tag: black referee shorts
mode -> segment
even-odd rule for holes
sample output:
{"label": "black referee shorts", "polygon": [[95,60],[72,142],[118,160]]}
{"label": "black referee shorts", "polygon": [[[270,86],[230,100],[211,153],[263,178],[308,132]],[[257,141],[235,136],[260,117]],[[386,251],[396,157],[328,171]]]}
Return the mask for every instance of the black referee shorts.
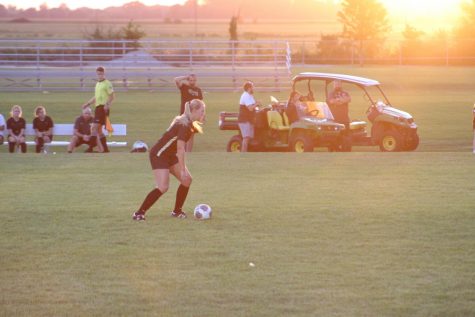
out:
{"label": "black referee shorts", "polygon": [[101,125],[105,125],[106,121],[106,117],[109,115],[109,111],[107,111],[104,109],[104,105],[97,105],[95,109],[94,118],[93,122]]}

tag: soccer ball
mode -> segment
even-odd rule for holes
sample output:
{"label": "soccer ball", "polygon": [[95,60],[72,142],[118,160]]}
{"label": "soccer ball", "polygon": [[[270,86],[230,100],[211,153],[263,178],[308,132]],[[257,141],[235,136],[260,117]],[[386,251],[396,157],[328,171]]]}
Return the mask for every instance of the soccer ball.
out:
{"label": "soccer ball", "polygon": [[141,152],[146,152],[148,151],[148,147],[146,143],[142,141],[139,140],[134,143],[131,151],[132,153]]}
{"label": "soccer ball", "polygon": [[210,219],[212,215],[212,210],[210,206],[206,204],[200,204],[196,206],[194,210],[194,217],[199,220],[203,220]]}

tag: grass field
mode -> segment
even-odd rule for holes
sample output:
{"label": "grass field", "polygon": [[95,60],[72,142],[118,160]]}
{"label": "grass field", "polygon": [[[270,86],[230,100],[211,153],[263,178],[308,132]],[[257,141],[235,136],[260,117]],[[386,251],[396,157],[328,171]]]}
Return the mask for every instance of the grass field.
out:
{"label": "grass field", "polygon": [[[120,149],[108,155],[79,153],[69,156],[59,148],[56,155],[7,154],[3,145],[0,154],[0,184],[4,191],[0,198],[0,316],[404,316],[475,316],[475,172],[471,150],[471,108],[474,101],[473,68],[387,67],[350,68],[326,67],[313,70],[348,73],[376,78],[385,84],[387,92],[394,104],[413,114],[420,127],[421,145],[418,151],[409,153],[380,153],[374,148],[355,149],[354,153],[252,153],[233,155],[223,152],[230,134],[217,130],[217,115],[220,110],[235,110],[239,93],[207,93],[208,117],[205,134],[196,138],[196,150],[187,160],[195,180],[184,208],[190,212],[197,203],[206,202],[214,208],[213,220],[205,222],[172,219],[167,215],[173,205],[177,184],[173,181],[169,192],[151,209],[146,223],[133,223],[130,216],[154,185],[146,154],[127,154],[128,149]],[[127,142],[142,139],[150,144],[158,138],[176,112],[179,99],[177,94],[150,92],[119,93],[113,111],[113,122],[128,124]],[[79,112],[79,106],[90,93],[4,93],[0,94],[0,112],[4,114],[14,102],[23,105],[28,122],[35,104],[43,103],[57,123],[71,122]],[[363,117],[365,106],[353,96],[352,118]],[[268,94],[257,93],[258,99],[267,100]],[[281,99],[287,93],[276,93]]]}

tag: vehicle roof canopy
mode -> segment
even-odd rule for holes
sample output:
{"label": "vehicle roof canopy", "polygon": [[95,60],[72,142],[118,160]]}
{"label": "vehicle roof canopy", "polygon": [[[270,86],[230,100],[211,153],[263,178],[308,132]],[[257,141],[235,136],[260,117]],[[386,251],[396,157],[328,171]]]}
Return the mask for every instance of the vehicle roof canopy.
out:
{"label": "vehicle roof canopy", "polygon": [[381,85],[378,81],[371,79],[356,76],[339,74],[327,73],[308,72],[304,72],[297,75],[292,79],[293,84],[294,82],[302,80],[322,80],[329,81],[340,80],[344,82],[355,84],[367,87]]}

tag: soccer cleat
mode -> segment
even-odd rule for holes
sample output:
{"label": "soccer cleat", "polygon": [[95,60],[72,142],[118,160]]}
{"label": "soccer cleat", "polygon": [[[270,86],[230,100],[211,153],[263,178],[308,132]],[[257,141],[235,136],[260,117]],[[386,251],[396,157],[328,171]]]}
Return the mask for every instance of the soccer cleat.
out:
{"label": "soccer cleat", "polygon": [[134,212],[133,215],[132,219],[136,221],[145,221],[145,214],[143,213],[138,212]]}
{"label": "soccer cleat", "polygon": [[173,217],[183,219],[187,218],[186,212],[185,214],[184,212],[180,210],[181,211],[172,211],[170,215]]}

